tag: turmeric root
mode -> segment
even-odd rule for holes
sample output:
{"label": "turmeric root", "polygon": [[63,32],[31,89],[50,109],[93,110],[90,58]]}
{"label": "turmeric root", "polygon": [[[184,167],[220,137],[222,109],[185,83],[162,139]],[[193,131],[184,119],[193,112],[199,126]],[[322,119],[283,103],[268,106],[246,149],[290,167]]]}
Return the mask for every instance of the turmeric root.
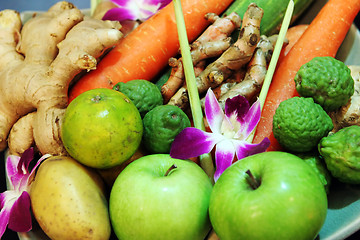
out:
{"label": "turmeric root", "polygon": [[[205,69],[196,79],[198,90],[200,94],[205,92],[209,88],[215,88],[232,75],[236,71],[240,69],[249,62],[260,39],[260,24],[263,14],[263,10],[254,3],[251,3],[244,15],[243,22],[237,41],[233,44],[216,60],[208,65]],[[186,86],[182,86],[169,101],[169,104],[177,106],[183,109],[187,107],[189,101]]]}
{"label": "turmeric root", "polygon": [[119,30],[121,26],[118,22],[104,21],[87,18],[73,4],[66,2],[58,2],[45,13],[36,15],[22,26],[20,16],[16,11],[8,10],[0,12],[0,87],[2,94],[0,101],[0,150],[4,150],[8,145],[10,154],[21,155],[23,151],[34,144],[42,154],[49,153],[55,155],[63,155],[67,153],[62,144],[60,133],[61,122],[68,102],[67,95],[68,87],[73,78],[83,71],[96,68],[97,58],[101,56],[105,50],[115,45],[122,35]]}
{"label": "turmeric root", "polygon": [[333,112],[330,112],[329,115],[332,119],[334,127],[332,131],[332,132],[336,132],[341,129],[352,125],[360,125],[360,66],[347,66],[351,69],[351,74],[354,80],[354,93],[347,104],[347,105],[343,106],[339,109]]}
{"label": "turmeric root", "polygon": [[254,54],[252,58],[247,66],[247,71],[243,81],[240,82],[231,87],[226,93],[219,97],[218,101],[220,105],[224,108],[226,100],[234,97],[238,95],[243,95],[250,103],[253,99],[260,91],[266,75],[267,71],[267,67],[270,61],[273,50],[275,45],[270,39],[262,35]]}
{"label": "turmeric root", "polygon": [[[229,37],[234,30],[240,27],[241,23],[241,19],[235,12],[225,17],[221,18],[217,15],[213,13],[209,13],[205,15],[205,18],[212,23],[201,35],[200,37],[193,42],[190,46],[192,61],[195,68],[195,75],[199,70],[203,71],[204,61],[206,59],[220,56],[230,45],[231,37]],[[172,71],[168,80],[162,87],[161,90],[165,104],[166,104],[179,88],[184,84],[185,78],[184,72],[182,66],[182,59],[171,58],[168,63],[172,67]]]}

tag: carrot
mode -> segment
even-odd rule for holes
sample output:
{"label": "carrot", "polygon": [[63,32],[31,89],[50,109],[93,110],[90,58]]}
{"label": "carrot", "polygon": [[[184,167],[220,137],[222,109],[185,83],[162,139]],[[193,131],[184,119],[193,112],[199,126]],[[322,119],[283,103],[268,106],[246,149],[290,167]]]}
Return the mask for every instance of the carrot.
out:
{"label": "carrot", "polygon": [[[69,102],[81,93],[87,90],[100,87],[111,88],[118,82],[125,82],[135,79],[141,79],[152,80],[168,63],[169,58],[175,56],[179,50],[179,44],[173,3],[172,2],[144,22],[120,41],[97,65],[97,69],[86,74],[76,83],[72,87],[69,92]],[[205,18],[205,14],[210,12],[220,14],[234,1],[232,0],[183,0],[182,4],[189,42],[191,42],[210,24]]]}
{"label": "carrot", "polygon": [[351,26],[353,21],[360,9],[360,1],[356,0],[329,0],[323,7],[313,20],[300,38],[279,64],[274,74],[262,112],[262,116],[256,130],[253,142],[258,143],[265,137],[269,137],[271,144],[267,151],[281,150],[281,147],[274,137],[272,131],[273,114],[281,102],[287,99],[298,95],[295,87],[294,78],[297,72],[301,66],[309,61],[313,58],[319,56],[335,56],[339,48]]}
{"label": "carrot", "polygon": [[284,57],[288,54],[291,49],[303,34],[308,27],[308,24],[299,24],[301,25],[296,25],[289,28],[286,34],[286,38],[288,42],[283,48],[280,54],[278,61],[280,63]]}

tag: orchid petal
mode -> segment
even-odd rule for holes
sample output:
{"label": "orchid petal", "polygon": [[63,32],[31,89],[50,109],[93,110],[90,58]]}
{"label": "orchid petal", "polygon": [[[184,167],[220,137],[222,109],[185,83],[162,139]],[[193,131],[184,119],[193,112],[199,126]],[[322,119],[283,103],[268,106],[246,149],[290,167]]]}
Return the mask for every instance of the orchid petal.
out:
{"label": "orchid petal", "polygon": [[1,207],[0,218],[0,239],[3,234],[7,226],[14,231],[19,232],[23,232],[30,231],[32,227],[30,205],[30,196],[28,192],[30,184],[34,177],[36,169],[42,161],[50,156],[50,154],[43,155],[37,162],[30,172],[28,168],[34,156],[34,152],[33,148],[30,148],[22,154],[21,158],[17,156],[11,155],[7,158],[6,165],[6,170],[9,180],[12,185],[12,189],[4,192],[0,194]]}
{"label": "orchid petal", "polygon": [[225,113],[227,117],[230,117],[233,113],[237,114],[237,118],[242,121],[240,123],[245,122],[243,121],[244,115],[245,117],[248,112],[250,107],[249,103],[246,98],[240,95],[235,96],[235,97],[227,99],[225,103]]}
{"label": "orchid petal", "polygon": [[225,140],[220,142],[216,145],[215,157],[216,165],[216,170],[214,176],[215,183],[217,181],[220,176],[232,163],[234,159],[235,154],[235,150],[233,144],[229,141]]}
{"label": "orchid petal", "polygon": [[8,191],[5,192],[0,194],[1,207],[0,216],[0,238],[1,238],[5,231],[8,224],[10,218],[10,214],[11,206],[6,206],[6,195]]}
{"label": "orchid petal", "polygon": [[160,9],[166,6],[172,0],[111,0],[119,7],[108,10],[103,17],[103,20],[115,20],[119,21],[130,20],[145,20],[154,14]]}
{"label": "orchid petal", "polygon": [[27,179],[27,183],[29,187],[32,181],[33,181],[36,170],[42,161],[43,161],[51,156],[50,154],[46,154],[44,155],[39,159],[30,173]]}
{"label": "orchid petal", "polygon": [[223,120],[225,115],[221,107],[218,102],[216,97],[211,88],[209,88],[206,95],[205,100],[205,115],[210,128],[213,133],[220,133]]}
{"label": "orchid petal", "polygon": [[20,157],[19,156],[11,155],[7,157],[6,164],[6,174],[12,189],[13,189],[15,185],[16,187],[21,180],[21,176],[19,176],[17,169],[18,169],[18,165],[20,161]]}
{"label": "orchid petal", "polygon": [[9,221],[8,226],[8,228],[14,231],[19,232],[27,232],[31,230],[32,228],[31,216],[30,211],[30,197],[28,193],[29,192],[24,191],[20,196],[14,203],[11,208]]}
{"label": "orchid petal", "polygon": [[241,135],[242,136],[246,139],[255,128],[259,121],[261,116],[261,109],[260,102],[258,99],[251,107],[248,112],[247,112],[243,118],[243,123],[247,123],[245,124],[241,124],[241,126],[236,135],[235,134],[235,138],[237,138]]}
{"label": "orchid petal", "polygon": [[161,4],[159,8],[159,10],[163,8],[171,2],[173,0],[160,0],[158,1],[162,3]]}
{"label": "orchid petal", "polygon": [[170,156],[174,158],[181,159],[186,159],[199,156],[203,154],[208,153],[212,150],[216,143],[221,140],[224,136],[205,132],[197,128],[189,127],[181,131],[175,138],[172,144],[170,152]]}
{"label": "orchid petal", "polygon": [[255,144],[249,143],[245,141],[233,141],[234,147],[235,145],[237,159],[239,160],[248,156],[256,154],[262,152],[266,151],[266,150],[270,145],[270,141],[268,138],[264,138],[261,143]]}
{"label": "orchid petal", "polygon": [[137,15],[133,12],[128,9],[124,8],[114,8],[109,10],[108,10],[104,15],[102,19],[105,20],[118,21],[131,20],[135,20],[137,19]]}
{"label": "orchid petal", "polygon": [[24,174],[28,173],[28,170],[30,162],[33,160],[34,156],[34,152],[33,148],[28,148],[30,149],[25,150],[22,155],[20,159],[20,161],[18,165],[18,173],[22,173]]}

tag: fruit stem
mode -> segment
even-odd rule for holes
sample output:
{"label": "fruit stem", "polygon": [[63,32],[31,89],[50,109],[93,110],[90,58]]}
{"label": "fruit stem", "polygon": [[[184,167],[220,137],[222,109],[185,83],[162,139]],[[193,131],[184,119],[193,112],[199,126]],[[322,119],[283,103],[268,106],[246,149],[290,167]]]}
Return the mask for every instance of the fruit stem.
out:
{"label": "fruit stem", "polygon": [[251,187],[251,188],[255,190],[256,189],[260,186],[260,183],[259,182],[251,172],[249,169],[246,172],[247,176],[246,179],[248,183]]}
{"label": "fruit stem", "polygon": [[172,164],[166,172],[164,176],[168,176],[172,170],[177,168],[176,164],[173,164],[173,166]]}

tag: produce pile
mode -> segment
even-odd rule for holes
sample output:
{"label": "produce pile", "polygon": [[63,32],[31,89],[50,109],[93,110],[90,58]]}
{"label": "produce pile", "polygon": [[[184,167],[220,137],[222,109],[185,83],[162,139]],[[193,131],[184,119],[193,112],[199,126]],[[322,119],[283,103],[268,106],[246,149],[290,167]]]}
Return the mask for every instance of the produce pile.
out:
{"label": "produce pile", "polygon": [[[44,234],[51,239],[294,239],[315,239],[323,225],[327,214],[328,198],[333,181],[349,184],[360,184],[360,162],[358,158],[360,130],[360,66],[348,66],[334,58],[360,8],[360,3],[349,0],[329,0],[309,25],[295,25],[297,18],[311,6],[312,1],[224,0],[183,0],[179,9],[179,0],[165,1],[146,3],[139,1],[139,5],[114,1],[101,1],[88,17],[70,2],[59,1],[46,12],[35,15],[23,24],[17,11],[5,10],[0,12],[0,89],[4,90],[0,102],[0,151],[7,151],[6,166],[9,190],[1,194],[0,237],[7,228],[23,234],[32,230],[32,222],[36,221]],[[197,128],[198,119],[192,111],[193,97],[186,77],[190,67],[196,84],[203,128]],[[189,47],[190,63],[179,49],[180,33],[186,34]],[[283,42],[279,32],[284,20],[292,18]],[[275,58],[276,68],[270,84],[267,78]],[[187,26],[182,26],[175,11],[181,12]],[[258,97],[269,86],[266,100]],[[281,48],[280,56],[275,55],[277,48]],[[291,15],[285,16],[292,5]]]}

